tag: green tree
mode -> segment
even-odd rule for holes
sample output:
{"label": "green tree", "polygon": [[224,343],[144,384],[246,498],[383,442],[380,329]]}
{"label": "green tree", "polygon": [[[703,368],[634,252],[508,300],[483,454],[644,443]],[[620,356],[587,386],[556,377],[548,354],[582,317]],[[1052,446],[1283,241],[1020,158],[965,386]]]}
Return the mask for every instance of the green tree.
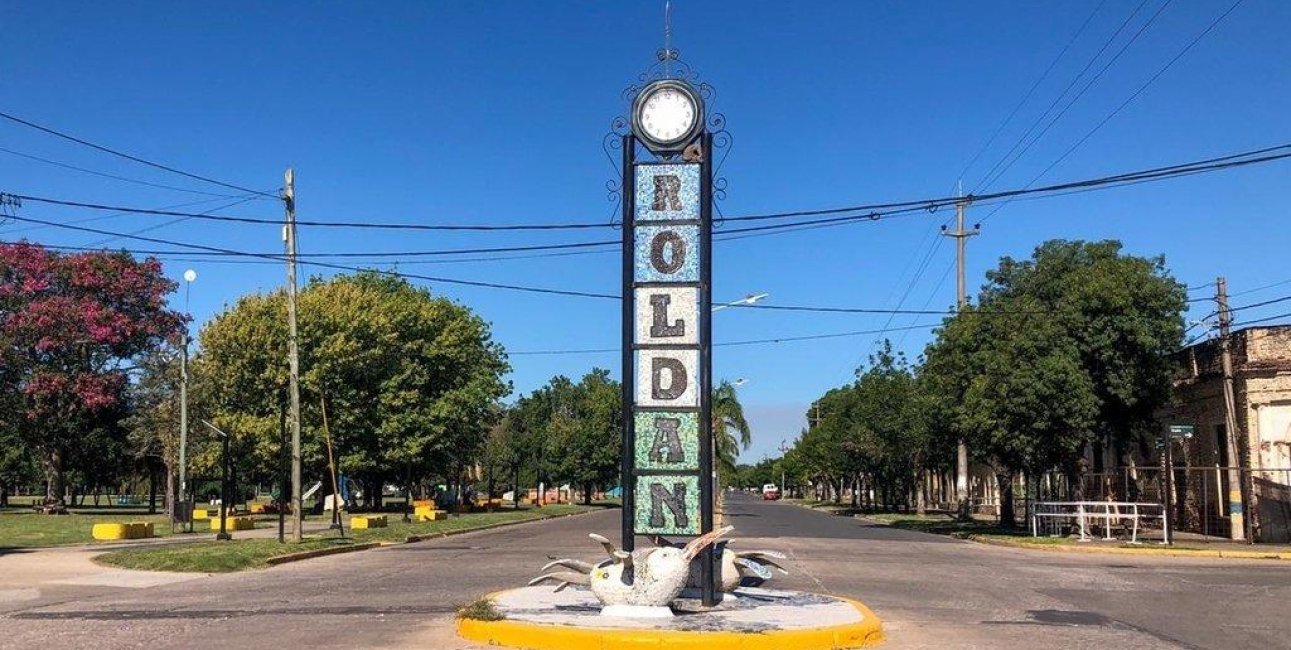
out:
{"label": "green tree", "polygon": [[740,452],[748,449],[752,442],[751,429],[745,417],[743,408],[734,385],[724,379],[712,390],[711,409],[712,431],[716,465],[719,477],[729,477],[734,473],[736,461]]}
{"label": "green tree", "polygon": [[[432,471],[454,480],[475,460],[496,417],[495,401],[510,391],[501,376],[509,369],[501,346],[492,340],[488,325],[467,308],[398,279],[372,272],[312,280],[301,292],[298,309],[302,389],[303,462],[314,477],[326,477],[326,455],[321,427],[325,402],[339,470],[361,482],[368,505],[379,508],[382,487],[389,482],[405,483],[411,473],[420,476]],[[202,329],[196,370],[209,387],[216,424],[233,435],[235,452],[248,479],[263,480],[279,473],[287,399],[285,295],[278,292],[245,297]],[[214,466],[215,458],[200,457],[194,463]]]}
{"label": "green tree", "polygon": [[1057,324],[1075,347],[1079,362],[1097,396],[1094,463],[1096,472],[1102,470],[1102,448],[1111,447],[1120,463],[1134,445],[1143,445],[1155,430],[1154,414],[1165,405],[1170,393],[1171,355],[1183,342],[1183,310],[1186,305],[1186,286],[1169,276],[1163,256],[1145,257],[1124,254],[1122,242],[1111,240],[1097,242],[1052,240],[1037,247],[1029,260],[1002,259],[997,269],[988,272],[980,303],[983,309],[1007,306],[1023,298]]}

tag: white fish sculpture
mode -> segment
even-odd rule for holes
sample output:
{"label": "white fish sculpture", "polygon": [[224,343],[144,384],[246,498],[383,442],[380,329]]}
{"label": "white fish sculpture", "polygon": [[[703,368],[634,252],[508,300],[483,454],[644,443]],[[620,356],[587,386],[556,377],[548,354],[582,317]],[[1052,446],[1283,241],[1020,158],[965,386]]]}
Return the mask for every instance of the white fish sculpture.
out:
{"label": "white fish sculpture", "polygon": [[[729,593],[741,586],[759,586],[773,577],[773,568],[787,575],[788,571],[776,561],[786,559],[786,555],[778,551],[764,550],[732,551],[729,547],[724,547],[721,554],[718,587],[721,591]],[[698,562],[692,562],[686,587],[698,588],[702,586],[701,574],[702,568]],[[651,536],[652,542],[658,546],[677,546],[676,544],[660,536]]]}
{"label": "white fish sculpture", "polygon": [[[548,582],[556,582],[558,591],[572,584],[588,586],[603,606],[602,614],[613,615],[654,616],[671,616],[668,606],[686,586],[692,561],[700,551],[731,531],[733,527],[725,527],[695,538],[682,547],[668,546],[638,550],[631,553],[619,550],[605,537],[595,534],[589,536],[601,544],[611,558],[595,565],[572,559],[556,560],[543,567],[543,574],[529,582],[530,586]],[[570,570],[547,573],[555,567],[562,567]]]}

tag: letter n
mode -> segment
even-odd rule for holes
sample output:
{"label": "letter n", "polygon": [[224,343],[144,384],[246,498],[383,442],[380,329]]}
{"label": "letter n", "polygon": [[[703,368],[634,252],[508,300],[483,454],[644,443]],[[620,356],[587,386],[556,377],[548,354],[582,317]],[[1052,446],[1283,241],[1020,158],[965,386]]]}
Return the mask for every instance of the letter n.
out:
{"label": "letter n", "polygon": [[677,529],[687,529],[690,524],[687,513],[686,503],[687,491],[685,482],[675,482],[671,494],[662,483],[650,483],[651,508],[650,527],[657,529],[664,528],[667,524],[663,511],[665,506],[671,512]]}

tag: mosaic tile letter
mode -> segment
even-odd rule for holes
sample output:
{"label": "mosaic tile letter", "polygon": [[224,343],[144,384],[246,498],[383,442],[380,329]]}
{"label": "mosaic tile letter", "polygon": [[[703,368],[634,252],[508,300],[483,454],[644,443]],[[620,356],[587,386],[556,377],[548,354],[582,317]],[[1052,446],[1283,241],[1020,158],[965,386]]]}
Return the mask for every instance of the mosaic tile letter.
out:
{"label": "mosaic tile letter", "polygon": [[635,496],[634,525],[637,534],[678,535],[700,535],[700,499],[698,477],[693,475],[637,476]]}
{"label": "mosaic tile letter", "polygon": [[694,225],[676,226],[639,226],[634,229],[634,258],[635,278],[636,282],[699,282],[699,227]]}
{"label": "mosaic tile letter", "polygon": [[698,349],[684,350],[641,350],[637,353],[636,386],[636,405],[650,407],[698,407]]}
{"label": "mosaic tile letter", "polygon": [[635,467],[639,469],[664,469],[684,471],[699,470],[699,446],[698,415],[693,412],[640,412],[635,414]]}
{"label": "mosaic tile letter", "polygon": [[636,209],[635,217],[638,221],[699,219],[700,191],[699,164],[668,164],[664,165],[640,165],[636,167],[635,203]]}
{"label": "mosaic tile letter", "polygon": [[699,295],[697,288],[689,287],[635,288],[635,320],[636,330],[635,341],[639,344],[697,344]]}

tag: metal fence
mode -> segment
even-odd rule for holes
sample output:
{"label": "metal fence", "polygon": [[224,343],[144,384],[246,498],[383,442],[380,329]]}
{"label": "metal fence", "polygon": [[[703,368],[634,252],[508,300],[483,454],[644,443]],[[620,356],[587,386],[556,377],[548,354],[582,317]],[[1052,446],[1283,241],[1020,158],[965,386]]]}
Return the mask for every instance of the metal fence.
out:
{"label": "metal fence", "polygon": [[[1210,542],[1230,539],[1230,523],[1228,498],[1230,469],[1237,473],[1244,514],[1243,531],[1246,539],[1261,542],[1291,542],[1291,468],[1259,469],[1194,466],[1175,466],[1171,472],[1170,524],[1172,529],[1185,534],[1189,541]],[[1015,489],[1016,511],[1030,517],[1032,501],[1116,501],[1166,503],[1162,467],[1123,467],[1100,473],[1087,473],[1077,487],[1061,473],[1050,473],[1020,483]]]}

